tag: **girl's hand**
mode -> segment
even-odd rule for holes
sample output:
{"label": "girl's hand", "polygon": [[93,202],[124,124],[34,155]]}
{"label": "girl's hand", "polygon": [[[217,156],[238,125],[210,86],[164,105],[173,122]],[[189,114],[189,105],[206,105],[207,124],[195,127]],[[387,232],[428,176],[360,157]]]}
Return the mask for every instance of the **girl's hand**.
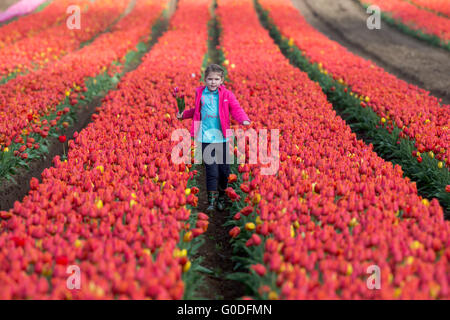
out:
{"label": "girl's hand", "polygon": [[243,125],[250,125],[250,122],[249,121],[245,121],[244,120]]}
{"label": "girl's hand", "polygon": [[177,119],[182,120],[183,115],[184,111],[180,114],[178,111],[176,115]]}

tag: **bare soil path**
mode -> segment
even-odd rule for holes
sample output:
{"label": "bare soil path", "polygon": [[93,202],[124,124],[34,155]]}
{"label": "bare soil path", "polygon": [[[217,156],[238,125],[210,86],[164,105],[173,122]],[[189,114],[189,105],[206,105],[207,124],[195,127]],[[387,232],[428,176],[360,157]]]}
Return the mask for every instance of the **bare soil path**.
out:
{"label": "bare soil path", "polygon": [[354,54],[370,60],[390,73],[407,82],[429,91],[433,95],[442,99],[443,103],[450,104],[450,53],[442,49],[434,47],[404,34],[381,20],[381,29],[368,30],[366,21],[369,16],[361,5],[355,0],[291,0],[294,5],[304,17],[308,23],[331,39],[338,42]]}
{"label": "bare soil path", "polygon": [[[200,247],[194,258],[203,257],[201,265],[213,271],[213,274],[205,274],[203,284],[199,288],[197,295],[199,297],[214,300],[233,300],[241,298],[245,295],[245,285],[236,281],[226,279],[226,275],[233,273],[234,262],[231,259],[233,254],[230,242],[230,237],[228,233],[231,228],[222,226],[226,221],[231,219],[230,212],[226,211],[222,212],[216,210],[213,214],[209,215],[209,225],[207,231],[202,235],[205,240],[204,244]],[[205,213],[207,206],[206,173],[203,163],[197,177],[200,191],[198,195],[199,200],[197,210]]]}
{"label": "bare soil path", "polygon": [[6,9],[7,9],[14,4],[20,1],[18,0],[1,0],[0,3],[0,12],[6,11]]}

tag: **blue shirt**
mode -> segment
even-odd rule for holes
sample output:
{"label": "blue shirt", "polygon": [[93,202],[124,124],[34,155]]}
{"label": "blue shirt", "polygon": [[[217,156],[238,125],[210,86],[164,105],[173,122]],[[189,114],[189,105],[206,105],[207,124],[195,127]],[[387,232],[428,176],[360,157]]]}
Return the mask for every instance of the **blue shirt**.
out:
{"label": "blue shirt", "polygon": [[219,94],[218,89],[212,92],[206,86],[202,93],[201,102],[201,115],[202,127],[201,134],[198,134],[197,141],[205,143],[219,143],[227,141],[224,137],[222,132],[219,114]]}

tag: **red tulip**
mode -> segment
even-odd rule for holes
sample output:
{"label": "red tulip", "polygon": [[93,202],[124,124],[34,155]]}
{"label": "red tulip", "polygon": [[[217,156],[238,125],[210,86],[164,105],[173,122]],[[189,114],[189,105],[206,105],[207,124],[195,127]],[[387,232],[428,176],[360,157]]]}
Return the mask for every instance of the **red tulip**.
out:
{"label": "red tulip", "polygon": [[14,236],[12,238],[11,236],[11,240],[16,244],[14,245],[22,247],[25,245],[25,239],[20,237]]}
{"label": "red tulip", "polygon": [[236,193],[232,187],[228,187],[225,191],[228,197],[233,201],[238,201],[240,200],[240,196]]}
{"label": "red tulip", "polygon": [[200,190],[196,187],[192,187],[191,190],[192,194],[194,194],[194,195],[198,193],[199,191]]}
{"label": "red tulip", "polygon": [[236,226],[237,227],[233,227],[229,232],[229,234],[232,238],[236,238],[240,233],[240,228]]}
{"label": "red tulip", "polygon": [[37,178],[33,177],[32,177],[30,181],[30,189],[33,190],[37,190],[39,185],[39,180]]}
{"label": "red tulip", "polygon": [[270,269],[272,271],[278,271],[281,265],[281,258],[279,254],[276,253],[272,255],[269,261]]}
{"label": "red tulip", "polygon": [[197,218],[201,220],[209,220],[209,217],[204,213],[201,212],[197,214]]}
{"label": "red tulip", "polygon": [[190,194],[189,194],[186,200],[187,202],[188,203],[194,207],[196,207],[198,202],[198,197],[194,196],[196,195]]}
{"label": "red tulip", "polygon": [[66,265],[68,264],[68,260],[67,256],[57,256],[55,259],[56,264],[61,265]]}
{"label": "red tulip", "polygon": [[264,276],[266,273],[266,268],[261,264],[255,264],[257,265],[252,265],[251,268],[253,270],[260,276]]}
{"label": "red tulip", "polygon": [[196,227],[201,228],[205,233],[208,227],[209,222],[206,220],[198,220],[196,224]]}
{"label": "red tulip", "polygon": [[[195,238],[204,233],[206,230],[202,228],[196,228],[192,229],[192,234],[194,238]],[[207,221],[206,223],[206,228],[207,226]]]}
{"label": "red tulip", "polygon": [[250,192],[250,189],[248,185],[244,183],[243,182],[240,186],[240,188],[243,192],[248,193]]}
{"label": "red tulip", "polygon": [[260,236],[259,236],[256,234],[252,234],[251,239],[253,242],[253,244],[257,246],[261,244],[261,240]]}
{"label": "red tulip", "polygon": [[251,214],[253,212],[254,208],[251,206],[248,206],[244,207],[244,208],[240,210],[240,213],[245,216],[247,216]]}

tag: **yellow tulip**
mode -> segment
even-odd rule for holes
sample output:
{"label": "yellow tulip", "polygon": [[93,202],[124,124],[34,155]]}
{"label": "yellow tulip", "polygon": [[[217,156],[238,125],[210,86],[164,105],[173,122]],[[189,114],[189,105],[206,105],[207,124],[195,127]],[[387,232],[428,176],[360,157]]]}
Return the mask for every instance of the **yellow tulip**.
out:
{"label": "yellow tulip", "polygon": [[190,263],[189,259],[183,267],[183,272],[186,272],[190,269],[191,265],[191,261]]}
{"label": "yellow tulip", "polygon": [[430,285],[430,295],[432,298],[436,298],[437,297],[439,293],[441,288],[440,287],[438,284],[434,283]]}
{"label": "yellow tulip", "polygon": [[354,217],[353,217],[349,223],[349,226],[352,227],[356,226],[358,223],[357,219]]}
{"label": "yellow tulip", "polygon": [[103,203],[101,199],[100,199],[96,201],[96,206],[98,209],[102,209],[103,207]]}
{"label": "yellow tulip", "polygon": [[348,276],[352,274],[353,272],[353,268],[351,264],[349,264],[347,268],[347,272],[346,273]]}
{"label": "yellow tulip", "polygon": [[189,231],[185,233],[183,239],[184,242],[190,242],[192,239],[192,233],[193,232]]}
{"label": "yellow tulip", "polygon": [[268,298],[270,299],[268,300],[276,300],[278,299],[278,295],[275,291],[271,291],[269,294]]}
{"label": "yellow tulip", "polygon": [[256,193],[253,198],[252,200],[253,204],[258,204],[261,200],[261,195],[258,193]]}
{"label": "yellow tulip", "polygon": [[255,224],[251,222],[247,222],[245,226],[246,230],[249,230],[250,231],[255,229]]}
{"label": "yellow tulip", "polygon": [[419,249],[421,247],[421,243],[418,241],[417,240],[413,241],[410,245],[410,247],[412,250]]}
{"label": "yellow tulip", "polygon": [[77,239],[76,241],[75,239],[74,245],[76,248],[80,248],[83,244],[81,240]]}

